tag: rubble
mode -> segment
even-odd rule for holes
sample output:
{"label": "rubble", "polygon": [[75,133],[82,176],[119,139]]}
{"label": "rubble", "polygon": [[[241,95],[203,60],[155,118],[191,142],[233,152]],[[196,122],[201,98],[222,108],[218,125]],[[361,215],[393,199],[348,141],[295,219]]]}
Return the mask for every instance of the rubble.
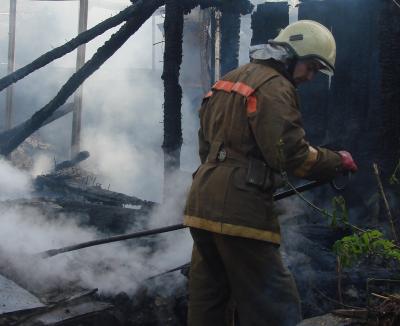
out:
{"label": "rubble", "polygon": [[25,140],[17,149],[10,154],[10,160],[13,164],[13,165],[19,169],[27,171],[32,170],[34,163],[33,159],[34,155],[43,154],[49,154],[53,149],[51,145],[40,140],[40,138],[36,135],[32,135]]}
{"label": "rubble", "polygon": [[42,195],[49,198],[63,198],[63,200],[79,200],[94,203],[98,203],[106,205],[124,207],[124,205],[128,205],[139,206],[145,209],[154,206],[154,203],[120,193],[111,191],[102,187],[100,183],[96,183],[96,177],[80,169],[73,168],[69,168],[49,174],[39,176],[34,180],[34,185],[38,195]]}

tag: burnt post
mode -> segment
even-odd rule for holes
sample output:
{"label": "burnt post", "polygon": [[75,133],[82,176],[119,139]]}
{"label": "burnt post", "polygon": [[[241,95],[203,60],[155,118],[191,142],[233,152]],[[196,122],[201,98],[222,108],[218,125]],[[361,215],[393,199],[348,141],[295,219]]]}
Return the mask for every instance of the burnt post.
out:
{"label": "burnt post", "polygon": [[[82,98],[83,86],[80,86],[75,93],[74,98],[74,103],[75,107],[73,113],[72,129],[71,144],[71,157],[74,157],[80,150],[81,121],[82,109]],[[79,22],[78,31],[78,35],[87,30],[88,10],[88,0],[80,0]],[[84,65],[85,61],[86,44],[82,44],[82,45],[78,47],[77,53],[76,70],[77,71]]]}
{"label": "burnt post", "polygon": [[164,152],[164,193],[167,193],[169,183],[167,177],[180,168],[180,154],[182,143],[182,130],[181,113],[182,89],[179,83],[180,68],[182,61],[183,16],[184,18],[184,13],[181,1],[177,0],[166,0],[164,28],[165,40],[165,46],[163,70],[162,78],[164,82],[164,139],[162,147]]}
{"label": "burnt post", "polygon": [[222,9],[222,13],[220,19],[220,76],[221,77],[230,71],[238,67],[238,62],[240,35],[240,14],[235,7],[227,7]]}
{"label": "burnt post", "polygon": [[265,3],[257,5],[257,9],[253,13],[251,17],[251,26],[253,33],[251,41],[251,45],[264,44],[268,42],[268,40],[275,38],[278,34],[279,30],[285,27],[289,24],[288,3],[286,2],[265,2]]}
{"label": "burnt post", "polygon": [[[13,73],[15,66],[15,45],[16,23],[16,12],[17,0],[10,0],[9,17],[9,34],[8,57],[8,68],[7,73],[9,74]],[[5,123],[5,129],[7,130],[12,127],[13,109],[13,86],[11,85],[7,88],[6,95],[6,100]]]}
{"label": "burnt post", "polygon": [[220,44],[220,76],[224,75],[228,72],[238,67],[239,61],[239,49],[240,35],[241,15],[248,14],[252,11],[253,5],[247,0],[233,0],[235,1],[223,2],[221,8],[220,29],[221,33]]}

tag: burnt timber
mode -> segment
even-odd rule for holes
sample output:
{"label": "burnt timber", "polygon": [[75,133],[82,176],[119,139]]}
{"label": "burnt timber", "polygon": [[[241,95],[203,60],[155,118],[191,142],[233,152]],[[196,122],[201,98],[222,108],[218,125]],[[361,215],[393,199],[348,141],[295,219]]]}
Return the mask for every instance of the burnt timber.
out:
{"label": "burnt timber", "polygon": [[182,117],[181,115],[182,89],[179,83],[180,68],[182,61],[183,16],[183,7],[180,1],[176,0],[166,0],[166,6],[164,27],[165,39],[165,45],[163,71],[162,78],[164,82],[164,139],[162,147],[164,151],[164,176],[165,184],[168,185],[167,176],[180,168],[180,152],[182,144]]}

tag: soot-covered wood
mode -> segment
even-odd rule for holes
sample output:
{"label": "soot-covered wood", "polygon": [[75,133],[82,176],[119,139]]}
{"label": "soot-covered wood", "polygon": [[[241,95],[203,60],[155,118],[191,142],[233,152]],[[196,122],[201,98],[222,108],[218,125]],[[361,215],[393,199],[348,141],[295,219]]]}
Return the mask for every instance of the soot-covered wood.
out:
{"label": "soot-covered wood", "polygon": [[179,83],[180,68],[182,61],[183,16],[183,7],[179,0],[166,0],[166,6],[164,26],[165,40],[164,63],[162,78],[164,82],[164,140],[163,144],[165,173],[167,174],[175,170],[179,169],[180,163],[180,152],[182,144],[182,116],[181,112],[182,94],[182,89]]}

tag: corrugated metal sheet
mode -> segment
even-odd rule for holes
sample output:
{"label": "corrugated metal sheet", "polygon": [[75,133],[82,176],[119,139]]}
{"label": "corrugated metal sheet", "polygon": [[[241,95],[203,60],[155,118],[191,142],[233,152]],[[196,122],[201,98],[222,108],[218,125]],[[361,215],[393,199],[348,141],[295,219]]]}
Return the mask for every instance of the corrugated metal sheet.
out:
{"label": "corrugated metal sheet", "polygon": [[0,315],[7,313],[26,310],[34,309],[44,307],[46,306],[35,296],[12,281],[0,275]]}

